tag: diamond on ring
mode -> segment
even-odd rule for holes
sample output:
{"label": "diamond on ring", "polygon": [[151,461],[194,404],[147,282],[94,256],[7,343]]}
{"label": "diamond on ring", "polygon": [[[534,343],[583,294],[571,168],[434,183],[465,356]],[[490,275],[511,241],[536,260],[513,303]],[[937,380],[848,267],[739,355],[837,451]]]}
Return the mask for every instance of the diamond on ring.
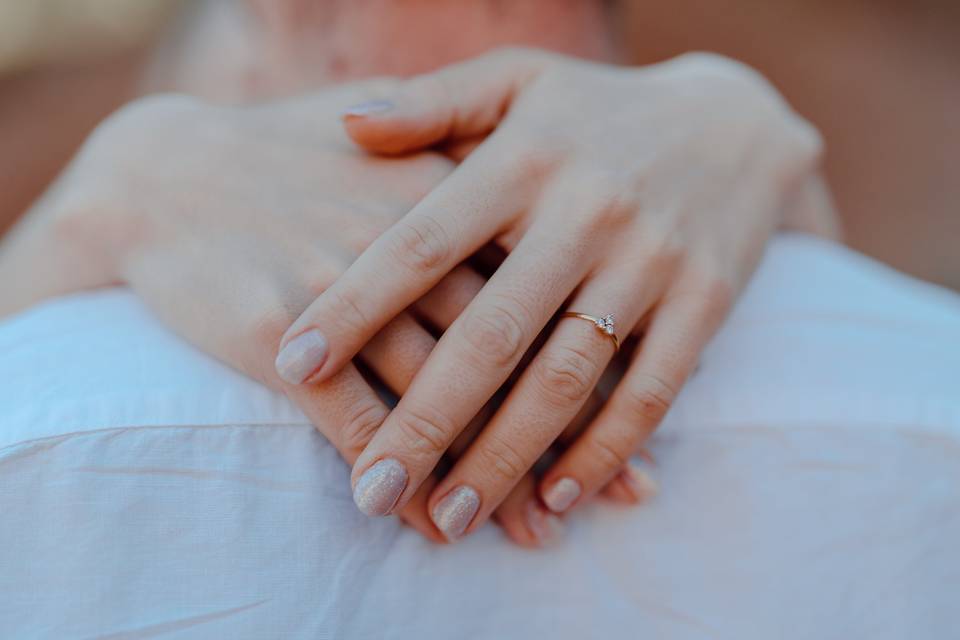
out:
{"label": "diamond on ring", "polygon": [[609,314],[601,318],[596,319],[595,324],[597,328],[603,331],[608,335],[615,335],[614,317],[613,314]]}
{"label": "diamond on ring", "polygon": [[611,341],[614,347],[614,351],[618,351],[620,344],[619,339],[616,333],[614,315],[610,314],[600,317],[590,315],[578,312],[566,311],[559,317],[568,318],[577,318],[588,321],[595,325],[596,329],[606,335]]}

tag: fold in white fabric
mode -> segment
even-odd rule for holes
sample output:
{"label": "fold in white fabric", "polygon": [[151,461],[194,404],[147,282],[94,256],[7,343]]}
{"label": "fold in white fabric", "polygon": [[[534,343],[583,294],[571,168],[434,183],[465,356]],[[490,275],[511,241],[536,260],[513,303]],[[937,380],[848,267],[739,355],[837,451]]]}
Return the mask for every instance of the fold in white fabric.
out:
{"label": "fold in white fabric", "polygon": [[703,356],[702,363],[652,442],[659,496],[641,508],[624,508],[598,502],[572,513],[564,542],[538,553],[512,547],[493,525],[454,546],[434,546],[392,519],[366,519],[351,504],[348,467],[289,402],[202,354],[166,331],[127,290],[110,290],[55,300],[0,323],[0,638],[69,638],[599,638],[948,638],[960,628],[960,297],[903,276],[842,248],[798,235],[777,238],[734,313]]}

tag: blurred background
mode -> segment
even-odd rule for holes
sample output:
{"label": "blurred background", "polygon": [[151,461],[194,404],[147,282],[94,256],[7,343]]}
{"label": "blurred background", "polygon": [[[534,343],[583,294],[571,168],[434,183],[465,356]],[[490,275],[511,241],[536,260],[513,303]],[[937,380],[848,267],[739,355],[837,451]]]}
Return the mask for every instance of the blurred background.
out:
{"label": "blurred background", "polygon": [[30,203],[59,170],[91,129],[129,95],[138,78],[147,51],[182,3],[177,0],[0,0],[0,137],[4,147],[0,157],[0,191],[4,196],[0,209],[0,234]]}
{"label": "blurred background", "polygon": [[0,0],[0,73],[5,75],[37,65],[71,59],[75,60],[88,59],[139,46],[151,37],[176,8],[179,0]]}
{"label": "blurred background", "polygon": [[[956,169],[960,138],[960,118],[955,117],[960,95],[960,3],[955,0],[919,0],[909,3],[887,0],[609,0],[610,22],[625,61],[638,64],[656,62],[693,49],[710,50],[739,59],[763,72],[799,112],[819,127],[827,142],[826,170],[852,247],[919,277],[960,290],[960,177]],[[345,0],[207,0],[0,0],[0,194],[0,234],[33,202],[98,122],[117,107],[143,91],[169,87],[152,72],[164,65],[176,69],[179,90],[208,89],[220,81],[219,69],[197,61],[230,59],[236,68],[272,68],[268,83],[283,83],[275,69],[289,67],[295,83],[318,71],[302,63],[316,53],[265,47],[263,33],[277,28],[263,14],[281,13],[285,4],[320,13]],[[251,5],[259,19],[205,31],[201,38],[181,38],[191,25],[230,22],[204,9]],[[427,6],[435,0],[405,0],[404,7]],[[372,7],[386,7],[392,0],[365,0]],[[373,37],[365,48],[377,48]]]}

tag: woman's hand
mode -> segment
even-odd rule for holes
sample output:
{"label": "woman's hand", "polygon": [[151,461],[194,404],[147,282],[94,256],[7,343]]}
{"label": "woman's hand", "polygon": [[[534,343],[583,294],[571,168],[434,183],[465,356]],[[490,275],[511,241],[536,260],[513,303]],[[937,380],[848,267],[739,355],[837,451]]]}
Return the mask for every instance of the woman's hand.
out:
{"label": "woman's hand", "polygon": [[[306,332],[322,335],[327,349],[315,353],[313,381],[323,381],[343,368],[372,335],[481,247],[494,240],[510,255],[446,332],[397,405],[355,463],[352,481],[402,509],[473,415],[497,390],[548,322],[561,310],[615,318],[615,336],[643,335],[628,371],[597,418],[544,475],[538,491],[549,508],[559,513],[605,486],[657,426],[756,265],[773,230],[788,223],[828,231],[833,218],[816,173],[820,142],[816,132],[792,112],[763,78],[738,63],[702,53],[641,69],[602,66],[535,51],[506,50],[403,82],[346,114],[345,127],[355,141],[370,152],[393,154],[487,137],[442,184],[367,249],[285,332],[284,348]],[[560,321],[495,415],[428,499],[433,520],[450,540],[474,529],[491,514],[580,409],[615,352],[615,339],[591,322],[574,317]],[[410,478],[405,485],[380,483],[368,470],[394,464]]]}
{"label": "woman's hand", "polygon": [[[168,325],[208,353],[290,397],[350,463],[358,455],[389,410],[352,363],[324,385],[312,388],[288,384],[275,370],[276,345],[287,326],[375,237],[407,211],[454,167],[452,162],[434,153],[393,160],[364,157],[350,142],[335,119],[339,109],[357,96],[331,92],[297,100],[249,108],[217,107],[183,96],[157,96],[134,102],[106,120],[89,139],[67,171],[7,239],[0,254],[0,314],[45,298],[114,283],[127,283]],[[424,322],[446,325],[480,288],[481,278],[464,268],[446,283],[444,296],[427,296],[420,304],[425,322],[404,313],[372,338],[361,356],[386,387],[400,393],[436,342]],[[405,509],[405,517],[425,534],[438,538],[423,507]]]}
{"label": "woman's hand", "polygon": [[[155,97],[133,103],[106,121],[90,139],[66,173],[0,249],[0,315],[55,295],[116,283],[128,283],[170,326],[202,349],[273,388],[287,393],[351,464],[388,413],[387,407],[352,363],[323,385],[307,387],[296,384],[303,372],[294,358],[277,374],[274,360],[280,337],[292,321],[379,234],[398,219],[453,170],[453,162],[436,153],[422,153],[399,159],[373,158],[355,149],[337,120],[338,111],[365,94],[359,86],[251,108],[216,107],[182,96]],[[483,278],[461,267],[370,339],[359,356],[383,387],[400,396],[435,345],[434,331],[446,329],[482,286]],[[560,522],[527,506],[536,502],[534,477],[529,475],[496,515],[513,540],[535,546],[558,529]],[[434,475],[400,515],[432,540],[442,539],[428,517],[425,505]]]}

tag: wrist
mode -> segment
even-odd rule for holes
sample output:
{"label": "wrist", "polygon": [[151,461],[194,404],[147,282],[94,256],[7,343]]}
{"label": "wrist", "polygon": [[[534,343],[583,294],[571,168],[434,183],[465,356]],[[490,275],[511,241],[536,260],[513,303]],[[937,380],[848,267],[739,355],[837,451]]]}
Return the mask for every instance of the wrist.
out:
{"label": "wrist", "polygon": [[100,216],[99,212],[109,210],[111,205],[103,184],[84,183],[75,173],[76,166],[71,165],[31,207],[18,223],[9,231],[0,244],[0,316],[23,309],[45,299],[117,282],[115,243],[107,239],[116,233],[103,221],[111,216]]}

